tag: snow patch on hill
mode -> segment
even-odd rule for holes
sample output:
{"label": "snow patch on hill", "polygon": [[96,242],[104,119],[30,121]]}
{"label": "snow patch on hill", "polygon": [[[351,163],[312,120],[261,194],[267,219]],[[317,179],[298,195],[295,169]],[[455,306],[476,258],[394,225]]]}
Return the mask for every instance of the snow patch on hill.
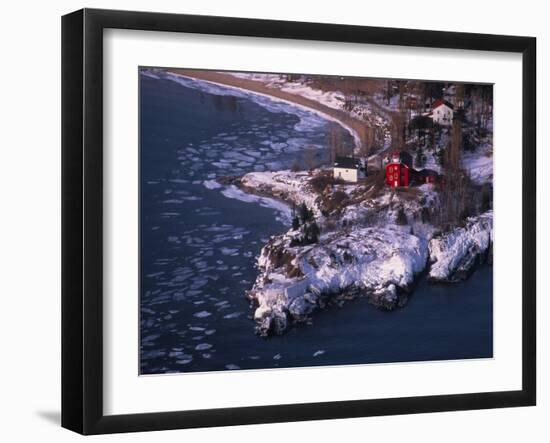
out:
{"label": "snow patch on hill", "polygon": [[492,183],[493,177],[493,157],[491,145],[487,144],[481,146],[474,152],[463,152],[461,156],[462,167],[467,171],[473,181],[477,184]]}

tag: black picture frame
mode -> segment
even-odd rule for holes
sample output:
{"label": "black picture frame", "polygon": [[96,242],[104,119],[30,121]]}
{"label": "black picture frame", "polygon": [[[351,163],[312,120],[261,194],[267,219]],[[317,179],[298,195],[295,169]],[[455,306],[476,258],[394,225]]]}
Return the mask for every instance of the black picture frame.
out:
{"label": "black picture frame", "polygon": [[[83,9],[64,16],[62,20],[62,426],[82,434],[95,434],[340,418],[536,405],[536,97],[536,38],[525,37],[293,22],[237,18]],[[522,82],[522,183],[523,187],[522,282],[522,389],[516,391],[467,393],[461,394],[265,406],[118,415],[105,415],[103,411],[103,301],[102,297],[103,267],[103,146],[103,31],[108,28],[307,40],[509,52],[522,54],[523,77]]]}

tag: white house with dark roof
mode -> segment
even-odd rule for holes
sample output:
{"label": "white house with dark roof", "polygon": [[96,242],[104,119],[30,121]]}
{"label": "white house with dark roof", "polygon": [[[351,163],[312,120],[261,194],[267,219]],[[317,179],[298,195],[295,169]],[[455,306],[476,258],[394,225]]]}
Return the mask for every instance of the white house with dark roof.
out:
{"label": "white house with dark roof", "polygon": [[360,178],[364,178],[364,169],[361,164],[360,160],[354,158],[337,156],[335,160],[333,170],[333,174],[334,178],[339,179],[349,182],[357,182]]}
{"label": "white house with dark roof", "polygon": [[451,103],[447,101],[442,99],[438,99],[433,103],[431,112],[429,115],[432,119],[434,123],[441,125],[447,126],[452,125],[453,117],[454,107]]}

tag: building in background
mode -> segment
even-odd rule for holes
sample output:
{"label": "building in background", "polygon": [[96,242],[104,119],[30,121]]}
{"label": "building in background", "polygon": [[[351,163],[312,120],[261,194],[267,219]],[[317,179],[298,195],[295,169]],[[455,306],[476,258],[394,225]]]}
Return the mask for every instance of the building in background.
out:
{"label": "building in background", "polygon": [[350,182],[356,183],[359,179],[364,178],[365,174],[365,170],[360,160],[354,158],[337,156],[334,163],[333,170],[333,175],[335,179],[341,179],[345,181]]}
{"label": "building in background", "polygon": [[385,166],[386,176],[386,183],[391,187],[408,187],[410,179],[410,172],[412,169],[412,156],[408,153],[404,151],[391,153],[393,154],[388,159]]}
{"label": "building in background", "polygon": [[445,126],[449,126],[452,125],[453,117],[454,107],[451,103],[447,101],[442,99],[437,99],[433,104],[431,113],[429,114],[432,119],[434,123]]}

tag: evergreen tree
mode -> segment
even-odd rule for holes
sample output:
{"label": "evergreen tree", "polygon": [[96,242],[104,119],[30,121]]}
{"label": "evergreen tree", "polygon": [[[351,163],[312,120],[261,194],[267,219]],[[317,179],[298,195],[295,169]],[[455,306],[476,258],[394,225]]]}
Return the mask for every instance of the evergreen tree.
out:
{"label": "evergreen tree", "polygon": [[320,228],[319,227],[315,221],[314,221],[310,223],[309,223],[304,226],[304,242],[307,244],[317,243],[319,239],[320,232]]}
{"label": "evergreen tree", "polygon": [[302,223],[304,224],[308,222],[313,220],[313,211],[309,209],[305,203],[302,203],[299,208],[299,212]]}
{"label": "evergreen tree", "polygon": [[422,148],[419,147],[417,150],[415,158],[415,165],[420,168],[421,168],[424,166],[425,162],[425,156],[424,156]]}
{"label": "evergreen tree", "polygon": [[399,225],[406,225],[408,224],[408,220],[403,208],[400,208],[398,214],[397,213],[396,223]]}

